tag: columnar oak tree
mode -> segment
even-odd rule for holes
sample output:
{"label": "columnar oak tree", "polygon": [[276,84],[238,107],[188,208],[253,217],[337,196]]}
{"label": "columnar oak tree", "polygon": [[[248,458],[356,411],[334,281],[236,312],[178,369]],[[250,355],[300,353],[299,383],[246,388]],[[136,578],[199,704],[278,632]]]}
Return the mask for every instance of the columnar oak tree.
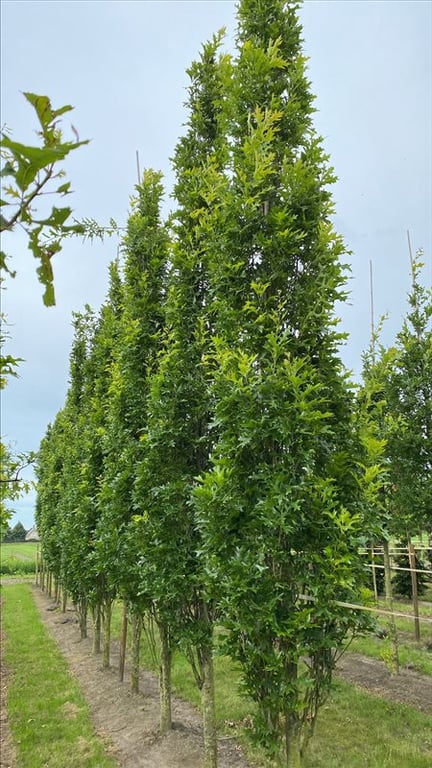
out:
{"label": "columnar oak tree", "polygon": [[190,113],[187,135],[179,142],[173,163],[177,174],[175,191],[178,207],[173,218],[174,237],[169,287],[166,304],[166,335],[157,373],[153,376],[148,407],[148,425],[142,441],[142,456],[136,489],[136,505],[142,509],[142,520],[137,522],[143,555],[143,588],[150,589],[154,599],[155,614],[159,625],[179,642],[191,663],[197,684],[202,693],[205,752],[205,766],[216,766],[216,739],[214,709],[212,647],[213,607],[206,598],[202,566],[198,552],[202,548],[191,503],[196,477],[207,469],[211,435],[209,423],[212,411],[207,378],[202,364],[211,330],[211,311],[208,293],[207,257],[202,229],[208,210],[206,175],[208,164],[219,165],[223,156],[223,133],[220,127],[222,91],[221,64],[218,60],[219,37],[203,46],[201,59],[190,67]]}
{"label": "columnar oak tree", "polygon": [[[160,174],[149,170],[144,173],[142,183],[136,187],[137,195],[133,200],[124,243],[124,264],[121,294],[121,310],[118,314],[113,360],[110,370],[110,382],[105,398],[106,426],[103,438],[104,450],[104,471],[98,500],[100,517],[96,534],[99,568],[110,580],[112,597],[117,591],[128,603],[135,627],[136,652],[134,659],[138,658],[140,627],[144,609],[149,607],[148,594],[139,594],[138,585],[140,566],[140,555],[133,535],[128,535],[128,527],[135,511],[133,493],[136,466],[142,433],[145,429],[149,381],[156,362],[164,320],[163,305],[164,296],[168,239],[166,228],[161,224],[160,208],[163,191]],[[137,686],[137,673],[135,668],[134,681]]]}
{"label": "columnar oak tree", "polygon": [[115,586],[110,579],[109,569],[104,561],[100,535],[102,511],[99,503],[100,491],[104,469],[104,438],[107,427],[108,400],[111,383],[112,363],[118,335],[119,319],[122,310],[121,295],[121,280],[117,263],[113,262],[110,266],[110,283],[108,297],[99,314],[90,343],[86,368],[86,381],[82,423],[80,435],[83,458],[81,473],[81,499],[92,511],[94,526],[92,537],[92,546],[86,562],[86,567],[92,574],[93,587],[89,599],[94,621],[93,649],[95,653],[99,653],[102,623],[104,627],[103,666],[109,666],[111,615],[112,602],[116,594]]}
{"label": "columnar oak tree", "polygon": [[401,331],[397,334],[392,365],[385,389],[388,413],[399,422],[399,429],[393,431],[388,440],[387,453],[391,468],[390,472],[392,485],[391,504],[391,530],[398,537],[408,540],[413,531],[420,532],[425,529],[432,533],[431,517],[432,501],[432,290],[425,287],[422,281],[421,251],[412,262],[412,285],[409,295],[410,308],[404,321]]}
{"label": "columnar oak tree", "polygon": [[330,219],[333,209],[328,186],[335,180],[319,141],[311,126],[312,103],[302,50],[296,4],[275,0],[244,0],[239,7],[238,56],[225,106],[229,121],[230,147],[229,186],[219,183],[216,211],[207,230],[211,295],[217,308],[213,354],[208,356],[209,376],[214,378],[215,423],[219,436],[213,452],[213,468],[202,475],[201,486],[195,494],[209,576],[222,609],[223,620],[230,631],[228,647],[242,665],[245,687],[259,705],[257,733],[270,749],[278,750],[283,737],[287,764],[298,765],[319,708],[328,691],[335,659],[357,618],[331,601],[355,599],[360,565],[356,552],[361,527],[362,495],[355,458],[358,447],[351,416],[350,395],[338,351],[340,337],[335,327],[334,304],[344,297],[343,243],[333,230]]}

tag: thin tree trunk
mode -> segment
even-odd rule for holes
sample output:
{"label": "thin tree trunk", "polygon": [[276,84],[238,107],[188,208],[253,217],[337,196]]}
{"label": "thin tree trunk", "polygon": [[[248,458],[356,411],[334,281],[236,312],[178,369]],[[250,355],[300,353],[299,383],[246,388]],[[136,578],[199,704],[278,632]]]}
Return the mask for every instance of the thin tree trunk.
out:
{"label": "thin tree trunk", "polygon": [[134,613],[133,612],[131,621],[132,635],[132,648],[131,671],[131,691],[138,694],[139,688],[140,652],[140,644],[142,628],[142,617]]}
{"label": "thin tree trunk", "polygon": [[48,587],[47,591],[50,598],[52,598],[52,572],[50,571],[48,571],[47,579]]}
{"label": "thin tree trunk", "polygon": [[35,571],[35,586],[38,586],[39,566],[39,551],[38,546],[36,552]]}
{"label": "thin tree trunk", "polygon": [[121,629],[120,644],[119,675],[119,681],[122,682],[124,681],[125,664],[126,654],[127,632],[128,624],[128,605],[126,599],[123,603],[122,625]]}
{"label": "thin tree trunk", "polygon": [[81,639],[87,638],[87,602],[86,598],[80,598],[78,605],[79,622],[80,630],[80,635]]}
{"label": "thin tree trunk", "polygon": [[202,701],[204,741],[204,768],[217,768],[217,735],[215,709],[214,675],[212,647],[208,646],[203,649],[202,656],[202,665],[203,683],[201,695]]}
{"label": "thin tree trunk", "polygon": [[62,613],[66,613],[67,605],[67,599],[68,597],[66,589],[65,589],[63,585],[62,592]]}
{"label": "thin tree trunk", "polygon": [[112,599],[106,599],[104,606],[104,633],[103,652],[102,667],[105,669],[109,668],[110,664],[111,629],[112,605]]}
{"label": "thin tree trunk", "polygon": [[101,606],[98,602],[93,611],[93,620],[94,624],[93,631],[93,637],[92,652],[95,656],[101,652]]}
{"label": "thin tree trunk", "polygon": [[160,730],[162,734],[168,732],[172,727],[171,698],[171,667],[172,655],[170,646],[168,626],[164,623],[158,624],[161,646],[160,683]]}
{"label": "thin tree trunk", "polygon": [[398,675],[399,671],[399,664],[398,643],[396,623],[393,614],[393,600],[392,595],[391,572],[389,549],[389,544],[388,540],[384,540],[383,545],[385,576],[385,587],[386,609],[393,615],[389,616],[388,627],[389,638],[391,643],[392,652],[391,663],[391,671]]}

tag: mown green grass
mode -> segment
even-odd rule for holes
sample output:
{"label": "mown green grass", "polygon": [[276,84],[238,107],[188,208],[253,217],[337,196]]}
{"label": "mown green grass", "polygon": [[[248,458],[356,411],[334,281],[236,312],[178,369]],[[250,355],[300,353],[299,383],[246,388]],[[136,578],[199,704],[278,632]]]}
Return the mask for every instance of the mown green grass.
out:
{"label": "mown green grass", "polygon": [[[315,735],[310,745],[303,768],[421,768],[432,768],[432,740],[431,717],[411,707],[390,702],[370,694],[344,681],[337,679],[330,699],[320,711]],[[259,750],[251,745],[248,729],[243,726],[248,723],[255,710],[253,702],[239,692],[240,673],[237,667],[226,656],[217,656],[215,662],[216,712],[219,730],[236,737],[243,746],[250,762],[260,768],[271,768],[274,764]],[[188,662],[182,654],[175,653],[172,680],[176,694],[200,707],[200,695],[195,684]],[[141,661],[144,668],[156,670],[148,642],[143,636]],[[117,632],[120,624],[120,608],[116,608],[114,626]]]}
{"label": "mown green grass", "polygon": [[36,565],[36,555],[38,544],[35,542],[20,542],[16,543],[1,543],[0,548],[0,574],[5,576],[22,575],[26,575],[35,573]]}
{"label": "mown green grass", "polygon": [[6,637],[5,641],[4,660],[11,675],[8,685],[8,714],[13,740],[17,748],[19,768],[113,768],[117,764],[105,752],[104,744],[95,734],[90,720],[88,706],[76,682],[69,673],[66,662],[41,621],[28,584],[24,584],[7,585],[2,588],[3,616],[3,628]]}

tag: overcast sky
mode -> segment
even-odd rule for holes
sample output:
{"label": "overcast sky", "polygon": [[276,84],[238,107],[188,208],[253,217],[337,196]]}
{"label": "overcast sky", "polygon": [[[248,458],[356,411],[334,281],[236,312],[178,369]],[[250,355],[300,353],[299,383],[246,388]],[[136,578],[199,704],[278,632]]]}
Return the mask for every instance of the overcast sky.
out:
{"label": "overcast sky", "polygon": [[[301,13],[309,72],[317,108],[315,122],[339,179],[334,189],[337,212],[335,226],[345,239],[352,268],[350,302],[341,309],[342,328],[351,334],[342,358],[357,376],[370,335],[369,262],[373,262],[375,315],[389,314],[383,341],[391,343],[406,311],[406,295],[409,288],[409,260],[406,233],[409,229],[414,250],[423,246],[427,265],[425,281],[431,281],[432,180],[431,140],[432,4],[427,0],[305,0]],[[63,129],[71,140],[70,122],[92,143],[76,151],[65,166],[75,194],[68,199],[77,217],[91,217],[105,225],[111,217],[124,226],[137,177],[136,149],[142,166],[163,171],[168,191],[173,183],[169,160],[184,123],[187,77],[185,71],[206,39],[223,26],[227,28],[227,47],[233,42],[236,3],[226,0],[48,0],[2,0],[2,124],[7,123],[17,141],[34,142],[35,120],[21,91],[49,95],[55,108],[70,102],[76,109],[65,119]],[[68,360],[72,338],[71,315],[87,303],[98,309],[107,291],[107,265],[116,255],[117,239],[94,245],[69,241],[54,262],[57,306],[48,310],[42,303],[42,292],[34,273],[35,265],[22,235],[18,231],[4,238],[3,249],[12,254],[19,275],[14,281],[7,279],[1,307],[8,314],[12,339],[6,351],[23,358],[19,380],[12,380],[2,395],[2,434],[19,450],[36,450],[49,424],[63,405],[68,382]],[[20,520],[27,529],[33,524],[34,494],[15,503],[14,523]]]}

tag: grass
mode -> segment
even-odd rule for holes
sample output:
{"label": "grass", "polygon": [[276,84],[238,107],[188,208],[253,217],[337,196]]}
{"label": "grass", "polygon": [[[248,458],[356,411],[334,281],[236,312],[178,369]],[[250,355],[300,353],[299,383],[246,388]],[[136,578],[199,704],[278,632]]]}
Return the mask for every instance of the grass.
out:
{"label": "grass", "polygon": [[304,768],[379,768],[429,768],[432,764],[432,738],[430,716],[420,712],[411,707],[387,701],[366,693],[343,681],[338,680],[330,701],[323,708],[318,718],[316,733],[311,743]]}
{"label": "grass", "polygon": [[[395,618],[398,634],[398,640],[399,658],[401,666],[412,666],[418,671],[432,676],[432,623],[420,622],[420,644],[416,643],[414,637],[414,619]],[[354,639],[349,650],[385,661],[389,657],[390,651],[388,638],[381,639],[374,635],[368,635]],[[412,603],[407,600],[402,602],[394,601],[393,606],[395,611],[405,613],[412,613]],[[428,605],[423,602],[419,607],[419,615],[432,619],[432,602]],[[377,627],[385,630],[387,625],[384,617],[380,617]]]}
{"label": "grass", "polygon": [[113,768],[116,764],[105,752],[105,745],[95,734],[89,715],[89,709],[76,681],[69,674],[66,662],[41,621],[28,584],[16,584],[3,586],[3,627],[6,637],[5,641],[4,660],[11,675],[8,687],[8,715],[13,738],[18,754],[19,768]]}
{"label": "grass", "polygon": [[[432,737],[430,717],[412,707],[384,700],[366,692],[342,680],[337,679],[330,699],[322,708],[319,715],[315,735],[311,742],[303,768],[382,768],[430,768],[432,764]],[[239,692],[239,669],[224,655],[215,658],[216,712],[219,730],[236,737],[243,746],[248,759],[259,768],[272,768],[273,764],[263,753],[252,746],[245,723],[249,722],[254,713],[253,703]],[[172,679],[174,689],[179,696],[200,707],[200,696],[192,677],[188,661],[179,653],[175,653]],[[142,666],[148,669],[155,668],[148,644],[144,636],[142,644]],[[114,630],[118,631],[120,620],[120,607],[115,610]]]}
{"label": "grass", "polygon": [[21,576],[35,573],[36,565],[36,555],[38,544],[35,542],[19,542],[15,543],[1,543],[0,548],[0,574],[10,576],[17,575]]}

